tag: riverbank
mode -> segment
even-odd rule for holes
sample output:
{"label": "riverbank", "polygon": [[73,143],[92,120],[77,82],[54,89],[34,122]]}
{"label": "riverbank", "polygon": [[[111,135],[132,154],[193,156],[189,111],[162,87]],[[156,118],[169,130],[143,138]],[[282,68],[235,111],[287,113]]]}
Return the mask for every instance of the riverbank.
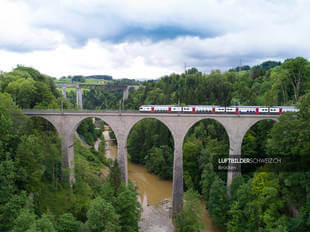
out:
{"label": "riverbank", "polygon": [[172,185],[172,181],[162,180],[157,176],[148,172],[144,166],[132,163],[133,162],[128,161],[128,178],[136,183],[138,187],[139,198],[143,211],[141,215],[141,220],[139,224],[140,228],[139,232],[174,232],[175,228],[170,217],[171,203]]}
{"label": "riverbank", "polygon": [[160,204],[154,205],[144,206],[139,225],[140,227],[139,232],[174,232],[175,230],[174,225],[173,225],[171,220],[169,217],[170,212],[170,207],[171,203],[169,202],[165,202],[164,204]]}
{"label": "riverbank", "polygon": [[[174,232],[175,228],[169,216],[171,208],[171,202],[172,186],[171,181],[166,181],[161,179],[155,175],[148,172],[144,166],[135,164],[129,161],[128,162],[128,176],[130,180],[137,184],[139,196],[139,201],[142,207],[141,219],[139,223],[139,232]],[[112,159],[117,159],[117,147],[111,140],[109,134],[109,128],[105,126],[103,133],[105,141],[106,141],[105,152],[106,157]],[[101,141],[100,138],[94,144],[95,149],[98,150],[99,145]],[[104,170],[105,175],[107,175],[107,170]]]}
{"label": "riverbank", "polygon": [[[164,180],[153,174],[148,172],[144,166],[135,164],[128,160],[128,178],[138,185],[139,200],[143,210],[141,215],[141,219],[139,223],[140,228],[139,232],[174,232],[175,228],[170,217],[172,189],[172,181]],[[106,143],[106,157],[108,158],[117,159],[117,146],[113,144],[109,136],[108,129],[106,126],[103,133]],[[206,228],[200,232],[222,232],[218,228],[213,225],[209,214],[202,201],[203,209],[202,219]],[[100,142],[97,140],[94,147],[97,149]]]}

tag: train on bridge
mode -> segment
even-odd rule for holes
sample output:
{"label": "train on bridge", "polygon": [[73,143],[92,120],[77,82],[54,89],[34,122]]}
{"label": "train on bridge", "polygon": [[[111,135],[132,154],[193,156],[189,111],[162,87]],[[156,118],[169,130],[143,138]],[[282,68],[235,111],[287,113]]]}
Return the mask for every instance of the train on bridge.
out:
{"label": "train on bridge", "polygon": [[180,106],[166,105],[143,105],[139,107],[139,111],[145,113],[183,113],[206,114],[266,114],[279,115],[286,112],[297,112],[300,110],[293,106],[275,106],[271,107],[261,106],[223,106],[201,105]]}

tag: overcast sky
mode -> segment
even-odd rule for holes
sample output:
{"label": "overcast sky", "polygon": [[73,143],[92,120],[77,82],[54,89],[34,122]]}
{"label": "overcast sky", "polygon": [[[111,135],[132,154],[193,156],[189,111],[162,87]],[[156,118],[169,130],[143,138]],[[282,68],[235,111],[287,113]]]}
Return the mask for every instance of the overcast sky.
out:
{"label": "overcast sky", "polygon": [[310,0],[156,0],[152,1],[142,0],[0,0],[0,70],[9,71],[18,64],[34,67],[43,73],[56,77],[67,75],[82,75],[105,74],[111,75],[115,78],[155,78],[173,73],[180,73],[184,71],[184,67],[196,67],[201,71],[207,73],[215,69],[225,70],[243,64],[254,65],[270,59],[283,61],[287,58],[301,56],[310,59]]}

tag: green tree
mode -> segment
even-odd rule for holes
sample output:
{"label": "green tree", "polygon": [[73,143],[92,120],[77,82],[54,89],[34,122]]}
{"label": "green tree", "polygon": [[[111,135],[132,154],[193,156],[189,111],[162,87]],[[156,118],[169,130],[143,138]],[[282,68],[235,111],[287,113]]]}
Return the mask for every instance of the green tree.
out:
{"label": "green tree", "polygon": [[115,204],[117,195],[114,185],[113,187],[110,181],[105,181],[103,185],[101,186],[99,191],[101,192],[99,193],[101,197],[107,201],[112,202],[110,203]]}
{"label": "green tree", "polygon": [[120,192],[116,199],[116,211],[119,216],[120,214],[119,223],[120,227],[121,225],[121,231],[124,232],[134,232],[138,231],[139,227],[138,224],[140,219],[141,207],[140,203],[138,202],[137,193],[134,189],[132,184],[131,184],[127,187],[122,184],[120,188]]}
{"label": "green tree", "polygon": [[110,171],[109,176],[108,174],[107,180],[110,182],[114,189],[114,195],[115,197],[118,193],[119,187],[121,186],[122,180],[122,175],[119,167],[118,164],[117,160],[114,160],[114,161],[111,167],[109,167]]}
{"label": "green tree", "polygon": [[224,226],[227,220],[227,212],[229,208],[229,202],[227,196],[225,183],[218,177],[215,177],[215,179],[212,184],[210,189],[210,193],[208,204],[208,209],[214,222],[219,226],[222,227]]}
{"label": "green tree", "polygon": [[121,229],[119,225],[119,215],[116,213],[114,208],[110,203],[103,199],[99,197],[95,198],[90,204],[90,206],[87,212],[87,217],[88,219],[86,223],[87,228],[91,231],[95,232],[99,231],[106,232],[117,232],[122,231],[119,229]]}
{"label": "green tree", "polygon": [[78,230],[80,226],[80,222],[70,213],[66,213],[61,215],[60,215],[57,220],[55,228],[57,232],[74,232],[78,231]]}
{"label": "green tree", "polygon": [[278,220],[281,216],[281,212],[284,206],[284,200],[280,198],[280,190],[279,179],[275,174],[271,173],[262,172],[254,173],[254,176],[251,182],[251,192],[253,195],[253,207],[257,214],[256,225],[258,228],[256,229],[263,229],[267,231],[272,231],[280,225]]}
{"label": "green tree", "polygon": [[81,83],[85,82],[85,78],[83,76],[77,75],[78,76],[73,76],[72,81],[73,82],[83,82]]}
{"label": "green tree", "polygon": [[207,163],[203,169],[203,171],[201,177],[201,183],[200,181],[201,187],[202,195],[206,205],[206,208],[208,208],[208,204],[210,195],[210,192],[211,186],[213,182],[216,175],[214,171],[212,163]]}
{"label": "green tree", "polygon": [[22,209],[20,213],[16,219],[14,227],[12,231],[15,232],[24,232],[31,228],[35,223],[36,221],[36,215],[28,209]]}
{"label": "green tree", "polygon": [[294,59],[288,59],[283,63],[281,67],[283,71],[286,75],[288,80],[292,86],[294,91],[294,98],[297,103],[299,99],[304,90],[303,84],[304,86],[305,82],[309,82],[310,80],[310,63],[305,59],[301,57],[298,57]]}
{"label": "green tree", "polygon": [[[288,104],[291,90],[290,88],[290,84],[286,72],[281,70],[281,67],[276,67],[271,73],[271,77],[270,77],[273,83],[272,85],[272,89],[271,90],[273,95],[277,96],[277,97],[277,98],[281,98],[276,102],[276,104],[284,104],[284,105]],[[280,95],[281,93],[281,97],[278,97]],[[266,105],[271,105],[269,104],[268,104]]]}
{"label": "green tree", "polygon": [[102,129],[97,129],[92,120],[92,118],[88,118],[84,120],[83,120],[77,129],[78,134],[84,139],[86,143],[92,146],[98,138],[100,138],[102,134]]}
{"label": "green tree", "polygon": [[254,207],[252,202],[254,197],[251,194],[251,188],[250,181],[248,182],[241,183],[243,179],[240,175],[234,179],[231,186],[231,201],[232,199],[231,205],[227,213],[228,217],[226,224],[227,231],[231,232],[238,231],[244,232],[251,231],[257,231],[256,224],[258,220],[257,217],[257,212]]}
{"label": "green tree", "polygon": [[190,188],[192,186],[188,186],[191,182],[196,187],[194,188],[198,188],[200,172],[199,171],[199,165],[198,160],[200,152],[202,147],[201,143],[197,140],[193,140],[195,141],[188,141],[184,143],[183,148],[183,166],[185,171],[184,172],[184,176],[187,176],[191,179],[188,181],[186,181],[188,185],[185,185]]}
{"label": "green tree", "polygon": [[28,67],[19,66],[13,70],[13,71],[3,75],[1,82],[1,87],[2,91],[10,93],[15,100],[17,104],[23,108],[59,108],[59,103],[61,103],[56,100],[62,98],[56,88],[54,81],[49,77],[40,73],[36,70]]}
{"label": "green tree", "polygon": [[[306,231],[310,229],[309,218],[310,207],[308,207],[309,203],[309,189],[310,174],[303,168],[304,164],[309,163],[310,145],[309,139],[310,129],[310,104],[309,102],[310,96],[309,92],[300,99],[298,106],[300,110],[297,115],[295,114],[284,114],[280,116],[279,123],[275,124],[271,131],[267,146],[269,153],[276,154],[282,158],[291,160],[300,161],[295,172],[279,172],[279,182],[282,195],[286,195],[284,199],[289,207],[286,209],[297,218],[293,220],[291,230],[300,231]],[[298,217],[294,212],[299,211]],[[275,190],[272,194],[279,194]],[[286,162],[282,165],[285,166]]]}
{"label": "green tree", "polygon": [[158,148],[156,147],[151,148],[148,155],[145,157],[146,161],[146,166],[147,170],[156,174],[160,177],[166,179],[171,179],[172,177],[172,162],[173,162],[171,157],[172,149],[166,145],[163,145]]}
{"label": "green tree", "polygon": [[29,232],[35,231],[40,232],[55,232],[54,226],[53,225],[48,215],[47,214],[43,214],[33,225],[30,229]]}
{"label": "green tree", "polygon": [[228,212],[229,216],[230,214],[231,216],[230,220],[228,220],[227,225],[227,231],[230,232],[244,232],[248,231],[248,228],[245,224],[248,222],[245,222],[243,212],[242,214],[242,210],[240,207],[239,201],[233,201],[233,202],[229,211]]}
{"label": "green tree", "polygon": [[202,228],[203,230],[203,226],[201,218],[202,214],[202,210],[201,203],[199,198],[199,194],[192,189],[189,189],[186,193],[185,191],[184,198],[183,196],[184,202],[183,211],[181,212],[177,215],[175,220],[177,229],[178,232],[199,232]]}
{"label": "green tree", "polygon": [[16,106],[13,102],[11,97],[6,93],[0,93],[0,231],[9,231],[13,226],[15,221],[18,216],[20,211],[25,205],[27,201],[26,192],[20,190],[18,184],[23,177],[19,175],[19,167],[15,161],[15,157],[18,144],[19,144],[21,135],[24,131],[26,122],[26,118]]}

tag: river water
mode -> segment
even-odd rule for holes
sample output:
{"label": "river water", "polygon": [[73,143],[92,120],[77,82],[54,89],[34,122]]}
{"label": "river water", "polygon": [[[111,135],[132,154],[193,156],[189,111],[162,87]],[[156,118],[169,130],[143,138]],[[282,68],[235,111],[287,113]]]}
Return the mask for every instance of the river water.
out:
{"label": "river water", "polygon": [[[140,196],[140,199],[142,207],[146,212],[149,207],[147,206],[154,206],[161,202],[167,200],[171,201],[172,193],[172,181],[164,180],[161,179],[157,176],[148,172],[144,166],[135,164],[128,160],[128,178],[132,181],[137,184],[138,188],[138,192]],[[206,229],[200,231],[203,232],[221,232],[221,230],[215,227],[212,223],[210,216],[208,212],[204,207],[204,203],[202,200],[203,208],[203,212],[202,219]],[[108,132],[105,129],[104,136],[106,141],[106,156],[109,158],[117,158],[117,147],[110,140]],[[160,231],[158,228],[153,231]],[[171,231],[166,229],[161,231]]]}
{"label": "river water", "polygon": [[[160,202],[166,199],[171,200],[172,194],[172,181],[162,180],[157,176],[148,172],[144,166],[135,164],[129,161],[128,162],[128,175],[129,179],[136,182],[138,186],[138,191],[140,195],[142,202],[142,206],[149,205],[155,205]],[[209,213],[205,208],[204,203],[202,200],[203,207],[203,211],[202,220],[206,228],[201,232],[222,232],[213,225]]]}

